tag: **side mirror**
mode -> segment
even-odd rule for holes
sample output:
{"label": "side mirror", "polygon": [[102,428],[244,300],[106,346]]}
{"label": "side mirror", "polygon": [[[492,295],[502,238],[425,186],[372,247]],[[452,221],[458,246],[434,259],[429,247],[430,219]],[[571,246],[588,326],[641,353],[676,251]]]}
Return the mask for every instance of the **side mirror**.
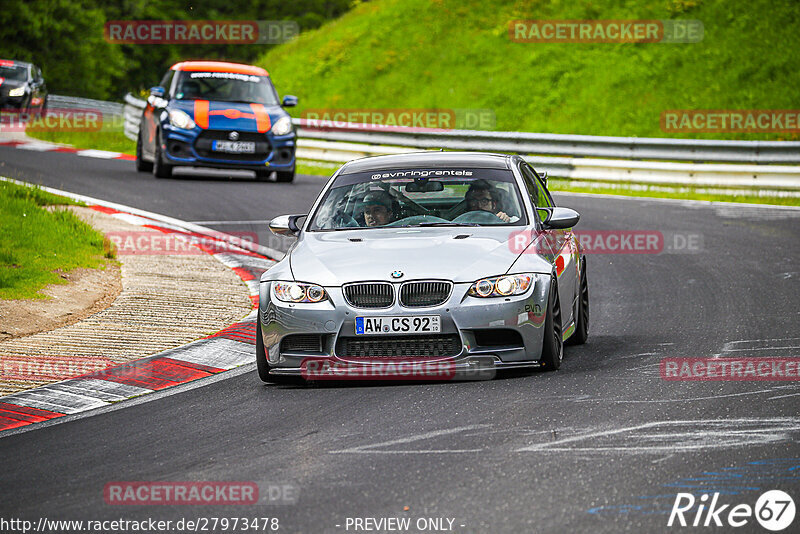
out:
{"label": "side mirror", "polygon": [[580,221],[580,214],[574,210],[562,207],[555,207],[550,210],[550,214],[544,222],[543,225],[545,229],[564,229],[574,227]]}
{"label": "side mirror", "polygon": [[159,86],[155,86],[150,89],[150,95],[147,99],[147,102],[155,108],[162,108],[167,106],[167,102],[164,98],[166,91],[163,87]]}
{"label": "side mirror", "polygon": [[297,220],[298,220],[307,216],[306,214],[298,214],[296,215],[283,215],[276,217],[270,221],[269,228],[272,233],[276,235],[297,235],[302,231],[297,225]]}
{"label": "side mirror", "polygon": [[282,106],[285,107],[293,107],[297,105],[298,103],[298,99],[296,96],[290,95],[285,95],[282,101]]}

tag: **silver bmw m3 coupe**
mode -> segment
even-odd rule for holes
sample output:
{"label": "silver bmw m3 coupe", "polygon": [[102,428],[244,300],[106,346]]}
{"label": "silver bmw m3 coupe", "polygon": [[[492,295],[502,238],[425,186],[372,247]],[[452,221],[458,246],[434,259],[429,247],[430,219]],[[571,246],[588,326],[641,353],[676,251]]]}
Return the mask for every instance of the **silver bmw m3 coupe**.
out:
{"label": "silver bmw m3 coupe", "polygon": [[256,355],[259,377],[266,382],[278,382],[293,376],[308,379],[426,379],[491,378],[497,370],[523,367],[556,370],[562,363],[564,342],[585,343],[588,334],[589,308],[585,257],[571,228],[579,222],[578,212],[554,205],[544,179],[519,156],[460,152],[429,152],[365,158],[344,164],[328,181],[308,214],[279,216],[270,222],[270,229],[278,235],[296,235],[297,240],[284,257],[260,278]]}

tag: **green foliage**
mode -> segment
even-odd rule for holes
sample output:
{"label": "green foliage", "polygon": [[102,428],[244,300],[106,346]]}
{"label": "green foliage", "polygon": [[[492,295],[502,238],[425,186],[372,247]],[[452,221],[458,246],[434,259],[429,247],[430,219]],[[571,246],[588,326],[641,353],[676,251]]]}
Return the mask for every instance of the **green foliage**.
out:
{"label": "green foliage", "polygon": [[10,0],[0,10],[0,58],[34,62],[41,67],[51,93],[119,101],[128,90],[135,92],[156,85],[169,67],[175,62],[188,59],[210,59],[249,62],[275,45],[233,45],[109,44],[105,39],[103,31],[106,22],[116,20],[292,20],[298,22],[301,31],[318,27],[325,21],[337,17],[349,9],[352,0],[209,0],[198,4],[165,0],[129,0],[122,2],[107,0]]}
{"label": "green foliage", "polygon": [[[767,139],[799,139],[798,134],[672,134],[661,131],[660,118],[663,110],[698,109],[797,109],[800,92],[800,4],[795,0],[755,0],[747,3],[718,0],[669,0],[655,3],[638,0],[547,1],[455,0],[379,0],[359,5],[349,13],[264,54],[256,63],[269,69],[283,93],[298,94],[301,103],[295,115],[312,108],[467,108],[495,110],[497,130],[628,136]],[[508,39],[509,21],[520,19],[665,19],[701,19],[705,29],[703,42],[692,44],[519,43]]]}
{"label": "green foliage", "polygon": [[4,3],[0,13],[0,58],[34,62],[42,69],[49,90],[56,93],[78,95],[89,98],[107,98],[112,92],[112,78],[123,76],[125,60],[118,46],[107,44],[103,37],[104,12],[96,2],[84,2],[80,5],[69,0],[39,0],[29,1],[13,0]]}

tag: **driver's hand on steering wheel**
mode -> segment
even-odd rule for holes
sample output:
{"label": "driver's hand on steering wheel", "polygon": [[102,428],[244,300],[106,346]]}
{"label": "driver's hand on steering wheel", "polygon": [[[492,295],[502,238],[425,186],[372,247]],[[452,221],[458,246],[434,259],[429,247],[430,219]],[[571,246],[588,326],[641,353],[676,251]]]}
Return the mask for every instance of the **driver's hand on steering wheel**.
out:
{"label": "driver's hand on steering wheel", "polygon": [[507,223],[510,222],[510,216],[508,215],[504,212],[501,211],[495,214],[495,215],[502,220],[502,221]]}

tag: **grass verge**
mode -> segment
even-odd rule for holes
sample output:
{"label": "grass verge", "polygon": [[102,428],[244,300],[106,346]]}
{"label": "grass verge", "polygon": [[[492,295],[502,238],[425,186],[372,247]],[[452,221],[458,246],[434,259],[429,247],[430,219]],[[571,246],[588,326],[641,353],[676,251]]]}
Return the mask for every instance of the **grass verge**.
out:
{"label": "grass verge", "polygon": [[123,153],[135,156],[135,142],[128,139],[121,131],[107,130],[102,130],[94,132],[68,131],[51,129],[26,130],[26,135],[33,138],[50,142],[70,145],[79,149],[92,149]]}
{"label": "grass verge", "polygon": [[103,235],[84,222],[70,211],[63,209],[45,209],[44,206],[80,205],[72,200],[48,193],[38,188],[18,185],[10,182],[0,181],[0,227],[4,228],[0,236],[0,299],[47,298],[39,292],[46,285],[65,282],[58,273],[79,268],[105,268],[106,263],[115,253],[105,244]]}

